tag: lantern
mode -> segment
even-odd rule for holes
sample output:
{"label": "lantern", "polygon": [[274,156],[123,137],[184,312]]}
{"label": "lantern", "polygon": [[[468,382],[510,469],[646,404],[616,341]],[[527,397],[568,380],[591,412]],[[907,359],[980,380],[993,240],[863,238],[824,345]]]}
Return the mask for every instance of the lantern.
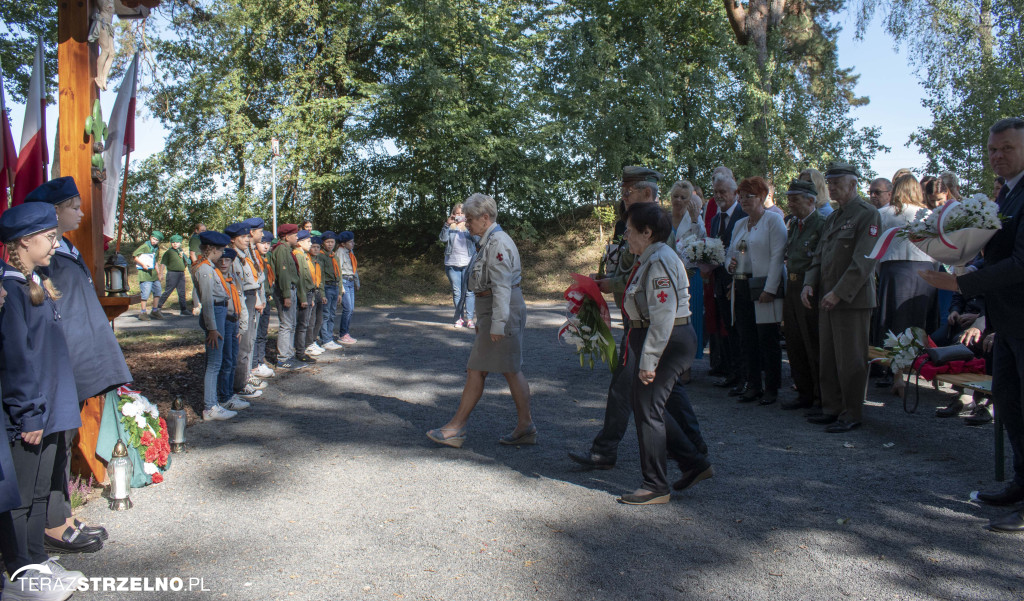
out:
{"label": "lantern", "polygon": [[183,403],[180,396],[174,400],[166,418],[168,436],[171,450],[174,454],[184,451],[186,439],[185,436],[186,419],[186,413],[183,408]]}
{"label": "lantern", "polygon": [[744,279],[751,274],[752,268],[750,258],[747,251],[748,247],[746,240],[744,239],[739,242],[737,247],[739,254],[736,258],[737,262],[734,273],[739,277],[736,279]]}
{"label": "lantern", "polygon": [[119,439],[114,448],[107,468],[109,483],[110,509],[117,511],[130,509],[133,505],[129,497],[131,481],[133,474],[133,465],[127,454],[127,446]]}
{"label": "lantern", "polygon": [[108,296],[125,296],[128,291],[128,274],[127,263],[124,257],[119,254],[114,254],[108,258],[104,267],[105,283],[105,291]]}

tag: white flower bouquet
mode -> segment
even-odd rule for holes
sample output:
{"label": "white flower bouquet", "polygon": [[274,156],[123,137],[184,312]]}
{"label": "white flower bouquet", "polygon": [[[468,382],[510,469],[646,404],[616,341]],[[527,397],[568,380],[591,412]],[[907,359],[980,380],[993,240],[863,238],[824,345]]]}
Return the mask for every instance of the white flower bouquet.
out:
{"label": "white flower bouquet", "polygon": [[610,315],[607,305],[596,282],[585,276],[573,272],[572,276],[576,282],[564,292],[564,297],[567,301],[567,319],[558,332],[559,339],[573,347],[579,358],[581,367],[588,364],[592,370],[596,359],[608,364],[610,370],[614,370],[617,363],[617,350],[613,334],[610,328]]}
{"label": "white flower bouquet", "polygon": [[717,238],[703,237],[698,237],[694,236],[684,243],[682,254],[684,260],[691,265],[722,265],[725,260],[725,249],[721,240]]}
{"label": "white flower bouquet", "polygon": [[927,346],[928,337],[926,332],[920,328],[912,327],[897,335],[892,332],[888,332],[883,344],[890,362],[890,366],[894,373],[907,373],[920,355],[924,353]]}

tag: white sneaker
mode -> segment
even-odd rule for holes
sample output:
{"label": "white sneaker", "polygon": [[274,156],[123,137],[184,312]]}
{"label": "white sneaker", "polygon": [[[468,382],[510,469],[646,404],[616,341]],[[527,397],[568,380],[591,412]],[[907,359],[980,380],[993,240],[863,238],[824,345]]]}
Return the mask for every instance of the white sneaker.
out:
{"label": "white sneaker", "polygon": [[247,385],[253,387],[254,389],[261,390],[267,387],[267,383],[262,380],[254,375],[250,375],[250,376],[247,380]]}
{"label": "white sneaker", "polygon": [[326,343],[323,347],[326,350],[330,351],[339,350],[344,348],[343,346],[337,343],[332,340]]}
{"label": "white sneaker", "polygon": [[275,371],[264,363],[260,363],[260,365],[256,369],[252,370],[252,374],[260,378],[271,378],[275,376]]}
{"label": "white sneaker", "polygon": [[203,420],[227,420],[232,418],[237,415],[237,412],[227,409],[220,405],[216,405],[212,408],[203,411]]}
{"label": "white sneaker", "polygon": [[[4,574],[3,601],[63,601],[71,597],[75,591],[71,586],[55,574],[48,574],[36,569],[27,569],[19,573],[17,581],[12,582],[7,574]],[[53,570],[47,566],[48,572]]]}
{"label": "white sneaker", "polygon": [[255,388],[248,384],[244,388],[231,397],[233,400],[236,397],[240,397],[244,399],[248,399],[257,398],[263,395],[263,391]]}
{"label": "white sneaker", "polygon": [[250,403],[244,400],[237,394],[232,396],[229,400],[225,402],[223,406],[228,409],[235,412],[244,409],[248,408],[252,405]]}
{"label": "white sneaker", "polygon": [[314,345],[310,345],[306,347],[305,352],[308,355],[318,356],[324,352],[322,348],[317,347]]}
{"label": "white sneaker", "polygon": [[59,564],[56,557],[50,557],[44,565],[50,568],[53,575],[68,584],[69,588],[73,589],[77,588],[79,582],[86,579],[83,572],[68,570]]}
{"label": "white sneaker", "polygon": [[311,346],[316,350],[318,350],[322,353],[325,349],[317,342],[313,342]]}

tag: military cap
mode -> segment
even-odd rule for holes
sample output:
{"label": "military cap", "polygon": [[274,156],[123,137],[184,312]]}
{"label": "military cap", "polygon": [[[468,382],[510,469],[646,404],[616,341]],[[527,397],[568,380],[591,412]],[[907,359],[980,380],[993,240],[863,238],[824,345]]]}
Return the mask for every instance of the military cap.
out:
{"label": "military cap", "polygon": [[297,239],[300,240],[300,241],[311,237],[311,235],[309,231],[304,229],[298,231],[298,234]]}
{"label": "military cap", "polygon": [[852,164],[841,162],[835,162],[830,164],[824,175],[825,178],[829,178],[838,177],[846,175],[851,175],[857,178],[862,178],[857,168]]}
{"label": "military cap", "polygon": [[350,241],[354,239],[354,233],[350,231],[344,231],[339,233],[336,240],[340,243],[344,243]]}
{"label": "military cap", "polygon": [[80,195],[74,179],[69,176],[65,176],[48,181],[31,191],[26,198],[24,202],[43,202],[55,205],[62,203],[72,198]]}
{"label": "military cap", "polygon": [[652,169],[639,166],[628,166],[623,169],[622,183],[643,181],[652,182],[657,182],[663,179],[663,175]]}
{"label": "military cap", "polygon": [[183,242],[183,237],[180,235],[176,234],[171,236],[169,240],[170,240],[171,243],[175,243],[175,242],[179,243]]}
{"label": "military cap", "polygon": [[817,189],[813,182],[798,179],[794,179],[790,183],[787,191],[787,195],[803,194],[816,197],[818,193]]}
{"label": "military cap", "polygon": [[34,202],[13,206],[0,214],[0,242],[10,242],[34,234],[57,227],[57,216],[53,205],[48,203]]}
{"label": "military cap", "polygon": [[208,230],[199,234],[199,238],[202,245],[215,246],[221,246],[221,247],[229,245],[231,241],[227,235],[213,230]]}
{"label": "military cap", "polygon": [[228,225],[224,230],[225,234],[232,238],[247,235],[250,233],[251,229],[245,222],[239,222]]}
{"label": "military cap", "polygon": [[285,223],[287,224],[280,224],[278,227],[277,234],[279,238],[283,238],[289,235],[296,233],[299,229],[297,224]]}

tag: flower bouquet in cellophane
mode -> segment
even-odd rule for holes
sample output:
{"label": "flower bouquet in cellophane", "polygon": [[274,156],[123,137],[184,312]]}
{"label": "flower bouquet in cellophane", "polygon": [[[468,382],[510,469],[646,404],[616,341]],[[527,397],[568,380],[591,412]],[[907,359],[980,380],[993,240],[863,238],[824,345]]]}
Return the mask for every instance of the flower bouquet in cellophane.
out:
{"label": "flower bouquet in cellophane", "polygon": [[574,283],[565,290],[564,297],[567,301],[567,318],[558,333],[560,339],[570,345],[574,346],[579,357],[581,367],[588,365],[593,370],[595,358],[608,364],[610,370],[614,370],[617,360],[617,351],[614,336],[611,330],[609,309],[597,283],[588,277],[573,272]]}

